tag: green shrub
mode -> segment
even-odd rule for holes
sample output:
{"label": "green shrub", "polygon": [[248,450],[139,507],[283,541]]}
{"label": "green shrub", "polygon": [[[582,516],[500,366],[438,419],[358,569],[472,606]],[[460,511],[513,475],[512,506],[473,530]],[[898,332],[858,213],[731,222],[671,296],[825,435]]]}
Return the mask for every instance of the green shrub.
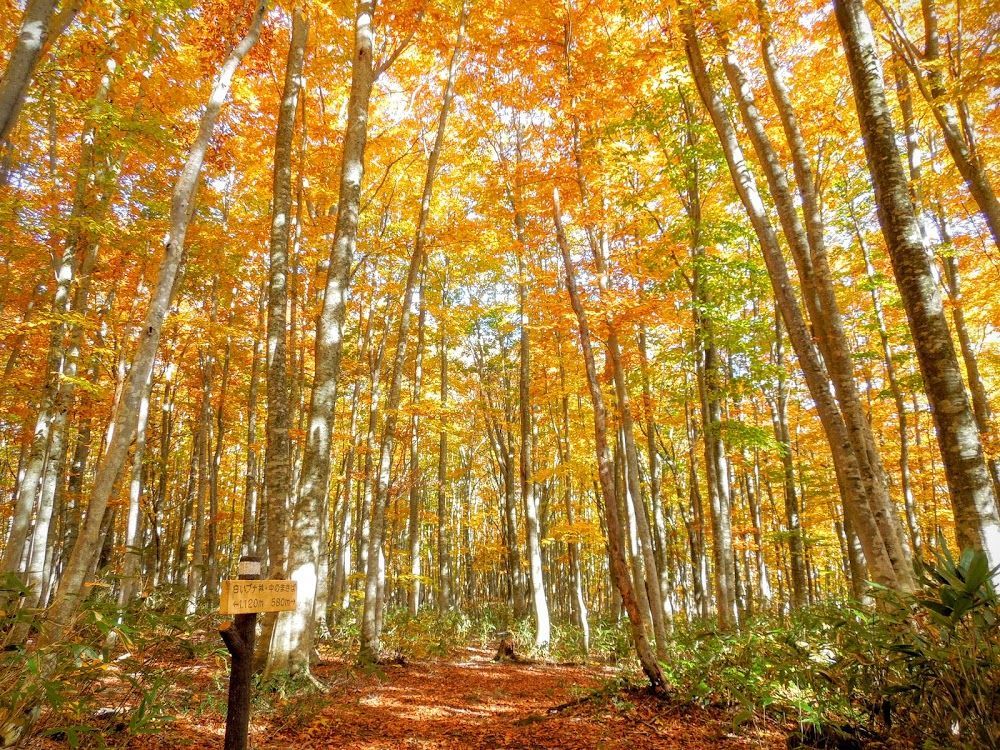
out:
{"label": "green shrub", "polygon": [[986,556],[967,550],[956,562],[942,544],[933,562],[920,566],[920,590],[909,596],[878,589],[878,604],[874,611],[849,602],[801,609],[787,618],[767,617],[748,623],[739,632],[719,632],[713,623],[700,622],[678,627],[662,667],[669,685],[680,700],[734,707],[736,724],[764,715],[796,722],[806,735],[894,736],[918,743],[925,748],[1000,748],[1000,620]]}
{"label": "green shrub", "polygon": [[[39,647],[32,635],[26,646],[9,646],[0,653],[0,741],[26,743],[33,737],[46,736],[64,741],[69,747],[112,747],[126,744],[136,735],[161,734],[177,713],[191,706],[183,680],[178,679],[176,668],[177,659],[205,658],[219,647],[208,618],[185,618],[182,601],[162,592],[155,599],[141,599],[122,612],[104,588],[97,585],[61,641]],[[23,609],[0,617],[0,632],[9,633],[18,625],[36,626],[39,612]],[[7,580],[2,585],[15,585]]]}
{"label": "green shrub", "polygon": [[[70,633],[61,642],[40,646],[10,646],[0,654],[0,739],[11,744],[41,735],[62,739],[71,747],[106,747],[132,736],[159,733],[172,718],[165,712],[164,697],[171,684],[166,672],[151,665],[152,641],[144,627],[148,618],[136,616],[120,622],[117,611],[107,599],[97,596],[92,598],[78,616]],[[36,613],[23,611],[6,618],[5,630],[25,618],[34,619]]]}
{"label": "green shrub", "polygon": [[1000,624],[997,595],[991,581],[997,570],[991,571],[984,553],[967,550],[956,561],[941,542],[934,564],[920,567],[921,591],[915,596],[909,609],[900,607],[901,616],[909,616],[908,627],[900,627],[890,649],[897,656],[898,672],[890,691],[905,710],[901,717],[911,733],[920,737],[925,747],[1000,748]]}
{"label": "green shrub", "polygon": [[423,609],[415,616],[411,616],[406,609],[396,609],[386,613],[383,629],[383,647],[392,652],[398,652],[406,656],[419,659],[444,658],[468,642],[471,621],[459,611],[449,611],[439,615],[435,609]]}
{"label": "green shrub", "polygon": [[591,627],[591,652],[594,657],[606,660],[614,664],[622,662],[628,662],[634,658],[634,652],[627,622],[623,620],[615,620],[601,619],[593,623]]}

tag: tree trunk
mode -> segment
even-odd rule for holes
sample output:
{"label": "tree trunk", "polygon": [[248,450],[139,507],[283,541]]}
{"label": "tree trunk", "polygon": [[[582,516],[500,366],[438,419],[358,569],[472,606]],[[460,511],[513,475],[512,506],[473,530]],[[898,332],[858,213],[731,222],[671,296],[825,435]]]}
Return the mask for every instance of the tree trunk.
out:
{"label": "tree trunk", "polygon": [[[713,536],[713,557],[715,568],[717,613],[721,628],[734,628],[740,623],[737,609],[735,560],[732,535],[732,502],[728,471],[729,464],[722,435],[721,380],[718,352],[715,347],[711,324],[702,313],[696,313],[696,334],[699,340],[698,351],[699,363],[698,374],[709,503]],[[709,304],[700,275],[697,271],[695,287],[700,289],[695,309],[706,309]]]}
{"label": "tree trunk", "polygon": [[[197,466],[197,480],[196,499],[193,512],[194,524],[191,563],[188,573],[187,587],[188,593],[186,612],[190,615],[194,614],[201,603],[205,580],[205,556],[206,552],[205,527],[206,512],[205,503],[209,480],[209,455],[212,439],[211,404],[214,381],[214,355],[209,346],[203,355],[203,385],[199,421],[199,433],[201,437],[196,458]],[[214,299],[210,304],[214,305]]]}
{"label": "tree trunk", "polygon": [[932,412],[951,497],[959,546],[984,550],[992,567],[1000,564],[1000,520],[978,430],[970,406],[939,293],[921,240],[915,211],[908,192],[906,176],[896,146],[896,137],[884,90],[884,84],[869,19],[860,0],[835,0],[834,6],[852,80],[858,117],[873,183],[879,219],[905,309]]}
{"label": "tree trunk", "polygon": [[[558,340],[558,351],[559,373],[560,378],[562,430],[558,438],[560,464],[564,471],[562,480],[565,512],[568,526],[572,530],[574,523],[574,513],[572,500],[573,488],[571,469],[572,465],[569,408],[569,404],[561,340]],[[589,653],[590,632],[580,553],[580,544],[576,540],[567,542],[572,580],[572,609],[576,623],[582,629],[584,653]]]}
{"label": "tree trunk", "polygon": [[878,583],[895,588],[900,584],[871,509],[845,424],[830,393],[829,382],[797,303],[778,240],[756,186],[756,182],[743,156],[735,132],[721,101],[713,89],[702,56],[690,13],[683,25],[688,62],[700,95],[712,119],[720,140],[734,184],[757,235],[776,299],[813,400],[827,436],[846,508],[854,516],[872,573]]}
{"label": "tree trunk", "polygon": [[[258,332],[254,337],[249,387],[247,396],[245,486],[240,548],[241,556],[257,556],[258,541],[256,533],[258,514],[258,480],[257,423],[257,407],[260,377],[260,370],[262,342]],[[258,313],[258,331],[262,328],[266,300],[266,296],[262,291],[259,296]]]}
{"label": "tree trunk", "polygon": [[141,401],[133,458],[132,472],[129,484],[129,499],[125,539],[125,554],[118,600],[119,609],[127,607],[139,591],[142,541],[140,528],[142,491],[144,476],[143,466],[145,458],[146,438],[146,431],[149,409],[149,397]]}
{"label": "tree trunk", "polygon": [[61,12],[55,13],[58,0],[28,0],[22,19],[19,32],[0,82],[0,143],[7,140],[16,124],[30,84],[43,49],[55,41],[69,25],[81,5],[80,0],[69,0]]}
{"label": "tree trunk", "polygon": [[[37,505],[25,580],[26,587],[33,590],[26,603],[30,608],[44,604],[42,595],[52,571],[45,561],[53,559],[47,554],[53,508],[64,476],[70,411],[74,401],[84,330],[81,320],[89,311],[93,268],[97,261],[99,244],[85,231],[88,222],[102,219],[110,197],[108,189],[93,191],[93,182],[105,187],[111,169],[106,167],[101,175],[95,175],[95,147],[98,137],[97,113],[107,100],[116,68],[114,61],[106,61],[104,74],[91,102],[89,115],[81,139],[81,151],[75,179],[71,223],[64,252],[57,270],[53,311],[57,320],[51,325],[46,381],[28,461],[16,495],[12,527],[0,570],[11,572],[15,552],[22,553],[27,527],[23,525],[33,506]],[[65,321],[68,312],[77,318],[71,325]],[[36,461],[40,454],[43,460],[40,466]]]}
{"label": "tree trunk", "polygon": [[[265,616],[263,633],[268,636],[268,626],[274,624],[270,639],[261,638],[262,652],[257,658],[258,663],[266,661],[265,676],[269,677],[287,670],[308,672],[313,626],[313,610],[317,581],[316,569],[319,551],[319,519],[316,512],[323,501],[312,503],[304,491],[296,500],[293,489],[291,430],[294,404],[290,404],[287,357],[289,252],[292,226],[292,157],[298,101],[303,89],[303,68],[309,25],[303,9],[297,5],[292,14],[292,26],[275,137],[270,243],[267,342],[267,445],[265,470],[268,526],[268,578],[283,578],[289,576],[298,584],[296,608],[293,612]],[[304,641],[304,654],[298,646]],[[290,558],[286,558],[286,542]]]}
{"label": "tree trunk", "polygon": [[236,69],[259,36],[265,4],[262,0],[255,6],[248,32],[230,51],[217,74],[208,103],[201,116],[198,133],[175,185],[171,204],[169,237],[138,345],[129,370],[122,397],[115,410],[111,441],[98,468],[83,526],[76,540],[59,585],[43,634],[43,643],[58,641],[78,607],[100,534],[103,517],[136,429],[140,402],[147,392],[161,333],[183,260],[185,236],[195,207],[195,200],[201,168],[222,106],[228,94]]}
{"label": "tree trunk", "polygon": [[447,121],[458,71],[459,55],[465,33],[468,5],[463,0],[456,43],[451,56],[434,141],[429,154],[412,253],[405,283],[395,354],[390,376],[390,385],[387,398],[385,423],[376,478],[376,494],[372,509],[370,547],[367,566],[359,659],[363,664],[378,661],[380,649],[378,623],[381,617],[380,570],[384,564],[382,546],[395,439],[395,427],[398,416],[403,366],[407,349],[413,292],[425,252],[426,228],[437,170],[437,163],[442,149]]}
{"label": "tree trunk", "polygon": [[901,488],[903,493],[904,507],[912,548],[919,559],[923,550],[923,540],[912,486],[909,462],[909,440],[906,407],[893,358],[874,266],[872,261],[870,248],[861,233],[852,205],[848,201],[848,210],[850,214],[856,238],[862,251],[869,284],[875,320],[879,336],[888,386],[896,408],[900,454],[899,463]]}
{"label": "tree trunk", "polygon": [[[634,423],[623,364],[617,325],[610,315],[606,315],[608,355],[611,363],[615,386],[616,405],[621,423],[624,444],[626,499],[634,509],[635,529],[639,546],[636,587],[640,602],[646,597],[655,637],[658,657],[664,658],[666,654],[666,626],[660,581],[649,524],[649,515],[641,492]],[[608,264],[607,236],[603,229],[587,223],[585,229],[596,267],[601,298],[609,303],[611,285]],[[590,196],[584,173],[579,117],[573,113],[571,117],[573,155],[575,164],[576,178],[585,211],[589,211]],[[567,82],[573,85],[572,53],[575,39],[571,3],[565,26],[565,61]]]}
{"label": "tree trunk", "polygon": [[794,464],[787,418],[787,391],[785,382],[781,314],[776,305],[775,314],[775,336],[773,350],[773,362],[777,371],[777,386],[774,398],[771,402],[773,430],[779,449],[782,467],[782,477],[786,530],[788,540],[792,603],[793,608],[800,608],[808,604],[804,533],[801,525],[799,504],[796,489]]}
{"label": "tree trunk", "polygon": [[658,579],[665,616],[664,625],[668,632],[672,630],[675,611],[672,580],[673,572],[669,537],[672,531],[668,527],[661,497],[661,482],[660,459],[656,444],[657,438],[655,417],[650,378],[646,325],[641,323],[639,328],[638,343],[642,384],[642,396],[645,421],[646,443],[648,466],[649,504],[652,511],[659,543],[656,549]]}
{"label": "tree trunk", "polygon": [[543,572],[539,510],[532,473],[533,423],[530,389],[530,343],[526,305],[526,282],[523,256],[525,252],[520,213],[518,209],[515,214],[518,225],[518,294],[520,338],[519,381],[518,389],[519,398],[520,446],[519,474],[522,503],[525,513],[530,582],[535,623],[535,647],[541,650],[547,650],[551,636],[549,612],[544,583]]}
{"label": "tree trunk", "polygon": [[408,610],[411,616],[416,616],[419,610],[421,587],[421,523],[422,479],[420,469],[419,440],[419,404],[421,397],[426,316],[425,288],[427,259],[425,254],[423,259],[417,294],[418,319],[414,374],[412,392],[412,412],[410,430],[410,481],[408,519],[408,546],[411,578],[408,593]]}
{"label": "tree trunk", "polygon": [[357,418],[361,381],[360,377],[354,381],[348,432],[350,441],[345,458],[344,478],[342,490],[343,500],[343,510],[338,542],[338,553],[335,563],[332,597],[338,606],[345,610],[349,605],[349,587],[348,582],[352,569],[352,544],[355,520],[353,515],[354,505],[352,494],[354,469],[357,450]]}
{"label": "tree trunk", "polygon": [[594,414],[596,456],[607,531],[607,541],[612,579],[628,615],[633,642],[641,665],[654,691],[665,692],[664,677],[648,640],[643,624],[643,620],[628,569],[625,552],[620,540],[622,526],[618,510],[607,435],[607,419],[604,397],[597,373],[588,320],[578,290],[569,246],[564,232],[558,189],[553,189],[553,215],[558,243],[566,272],[567,289],[577,320]]}
{"label": "tree trunk", "polygon": [[[989,443],[989,434],[992,429],[992,415],[984,384],[966,319],[958,257],[955,249],[951,247],[952,242],[941,200],[939,195],[936,201],[936,212],[940,235],[945,248],[945,254],[943,259],[945,287],[949,297],[952,321],[966,372],[974,417],[983,442]],[[993,485],[994,497],[1000,499],[1000,462],[994,458],[986,460]]]}
{"label": "tree trunk", "polygon": [[749,85],[729,46],[726,31],[719,32],[724,50],[724,66],[757,158],[763,168],[783,232],[797,264],[805,303],[817,337],[817,342],[831,379],[870,508],[900,584],[907,589],[913,586],[911,549],[902,534],[898,516],[888,492],[887,478],[867,417],[860,400],[854,373],[852,353],[835,293],[825,245],[824,227],[810,159],[786,88],[778,71],[769,37],[766,2],[761,2],[764,36],[763,55],[770,85],[790,150],[805,222],[800,220],[784,171],[763,124]]}
{"label": "tree trunk", "polygon": [[[439,434],[439,448],[437,474],[437,531],[436,535],[438,588],[437,604],[439,613],[443,613],[451,606],[452,598],[450,557],[447,536],[448,503],[447,488],[448,464],[448,433],[445,420],[442,420],[442,427]],[[439,345],[440,367],[440,407],[443,413],[447,413],[449,395],[448,350],[448,260],[445,256],[442,286],[442,311],[439,323],[440,340]]]}

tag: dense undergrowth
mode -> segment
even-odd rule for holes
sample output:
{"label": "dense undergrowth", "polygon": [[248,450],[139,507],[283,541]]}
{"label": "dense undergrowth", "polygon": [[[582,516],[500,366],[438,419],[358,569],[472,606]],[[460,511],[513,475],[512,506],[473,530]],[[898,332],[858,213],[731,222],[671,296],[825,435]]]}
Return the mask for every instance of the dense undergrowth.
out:
{"label": "dense undergrowth", "polygon": [[802,610],[787,618],[760,618],[735,633],[721,633],[706,624],[685,626],[676,631],[663,669],[678,700],[735,707],[735,724],[768,716],[797,724],[803,741],[832,746],[858,746],[868,739],[891,739],[902,744],[924,748],[1000,748],[1000,632],[997,603],[984,556],[967,552],[957,561],[945,552],[920,571],[920,590],[910,597],[877,591],[877,607],[865,608],[849,603],[828,604]]}
{"label": "dense undergrowth", "polygon": [[[921,587],[913,596],[875,591],[876,606],[829,602],[784,616],[760,616],[737,632],[722,632],[706,621],[677,625],[663,666],[674,700],[730,708],[735,726],[770,719],[797,727],[801,743],[829,747],[856,747],[873,738],[921,748],[1000,748],[1000,619],[985,557],[967,553],[957,560],[944,553],[920,571]],[[159,732],[178,717],[224,712],[227,656],[215,632],[218,618],[210,614],[182,616],[181,594],[164,593],[140,603],[122,615],[98,589],[81,616],[71,639],[40,650],[7,649],[0,654],[0,736],[8,742],[40,734],[58,738],[72,747],[114,744],[109,738]],[[638,678],[625,627],[614,621],[592,623],[590,654],[585,653],[580,629],[557,625],[547,654],[534,653],[531,622],[511,619],[504,609],[486,607],[473,614],[424,612],[414,618],[399,610],[387,613],[384,642],[387,650],[413,660],[453,657],[460,647],[494,645],[498,633],[510,633],[520,654],[562,662],[593,660],[620,665],[621,685]],[[323,699],[303,700],[308,683],[281,681],[259,686],[256,708],[287,724]],[[357,622],[350,613],[330,617],[322,644],[324,653],[350,660],[357,647]],[[210,685],[195,685],[194,666],[208,663]],[[30,612],[7,617],[6,630]]]}

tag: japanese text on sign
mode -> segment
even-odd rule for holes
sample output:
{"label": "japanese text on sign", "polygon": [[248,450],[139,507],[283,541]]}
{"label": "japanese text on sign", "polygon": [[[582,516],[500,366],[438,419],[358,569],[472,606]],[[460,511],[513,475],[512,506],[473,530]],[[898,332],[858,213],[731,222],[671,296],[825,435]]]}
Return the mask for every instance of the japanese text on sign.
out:
{"label": "japanese text on sign", "polygon": [[285,580],[247,580],[232,579],[223,581],[219,613],[224,614],[246,614],[260,612],[277,612],[294,610],[296,605],[297,584],[293,581]]}

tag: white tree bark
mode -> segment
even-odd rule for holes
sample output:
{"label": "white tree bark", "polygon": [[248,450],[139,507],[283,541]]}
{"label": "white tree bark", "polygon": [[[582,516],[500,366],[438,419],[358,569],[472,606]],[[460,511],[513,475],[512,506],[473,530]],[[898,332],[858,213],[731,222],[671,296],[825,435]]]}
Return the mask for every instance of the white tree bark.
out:
{"label": "white tree bark", "polygon": [[853,516],[871,571],[877,583],[898,588],[899,582],[872,512],[852,449],[847,429],[830,392],[828,377],[813,343],[795,296],[778,240],[757,187],[756,181],[745,160],[734,129],[722,102],[712,86],[701,51],[693,21],[688,10],[682,26],[689,65],[702,101],[710,115],[722,146],[733,182],[758,238],[776,300],[829,442],[847,511]]}
{"label": "white tree bark", "polygon": [[149,303],[141,336],[125,384],[124,391],[115,411],[110,443],[98,468],[85,517],[62,576],[43,633],[43,642],[50,643],[61,638],[78,608],[100,535],[102,519],[123,466],[136,429],[141,401],[146,394],[162,330],[183,261],[185,237],[193,214],[200,173],[220,111],[230,89],[235,71],[258,38],[266,2],[261,0],[255,8],[248,31],[226,57],[215,79],[207,105],[201,116],[198,133],[175,185],[171,205],[169,233],[155,288]]}
{"label": "white tree bark", "polygon": [[594,415],[595,441],[603,511],[607,529],[610,571],[614,585],[627,612],[633,642],[643,670],[655,691],[662,692],[665,688],[664,676],[647,637],[641,612],[626,561],[626,554],[621,541],[622,524],[617,503],[607,431],[607,413],[604,397],[598,377],[587,315],[579,293],[568,241],[564,232],[558,189],[553,189],[553,216],[557,237],[566,275],[567,289],[577,321]]}
{"label": "white tree bark", "polygon": [[438,162],[443,146],[447,122],[459,68],[460,52],[464,38],[468,11],[468,1],[463,0],[456,43],[451,56],[434,141],[429,154],[419,211],[413,250],[405,283],[395,354],[391,371],[384,430],[375,480],[376,491],[372,511],[359,658],[363,662],[374,662],[378,660],[380,649],[380,631],[382,594],[380,582],[384,575],[384,555],[382,551],[386,508],[391,474],[395,427],[398,416],[403,370],[408,341],[413,293],[425,251],[426,231]]}
{"label": "white tree bark", "polygon": [[[15,498],[12,523],[0,571],[13,572],[19,569],[32,511],[36,508],[31,555],[27,567],[26,586],[35,589],[28,606],[37,606],[44,576],[43,560],[56,490],[63,474],[69,412],[73,401],[83,330],[80,321],[70,324],[66,314],[85,315],[89,306],[90,276],[97,258],[98,246],[84,229],[88,220],[98,220],[107,206],[109,194],[91,189],[95,171],[95,147],[98,131],[95,115],[106,102],[116,70],[116,64],[110,59],[105,61],[104,72],[90,106],[90,110],[81,138],[81,150],[75,178],[71,223],[64,250],[55,268],[56,284],[52,308],[54,320],[51,325],[46,378],[30,448]],[[99,182],[104,185],[113,170],[104,169]]]}
{"label": "white tree bark", "polygon": [[[291,191],[292,151],[298,102],[303,90],[303,68],[308,35],[308,22],[301,7],[296,6],[292,14],[291,33],[275,138],[270,244],[267,341],[267,429],[266,478],[267,497],[269,578],[284,578],[288,573],[299,585],[296,610],[267,618],[264,636],[270,635],[270,641],[264,648],[266,655],[265,677],[289,670],[291,655],[303,638],[308,639],[303,661],[297,661],[294,668],[308,672],[318,570],[320,519],[312,507],[301,504],[315,499],[303,492],[292,513],[293,489],[290,434],[293,407],[289,399],[287,351],[288,325],[288,284],[292,197]],[[290,530],[286,520],[290,513],[293,521]],[[286,560],[286,542],[290,559]]]}
{"label": "white tree bark", "polygon": [[0,83],[0,143],[6,140],[15,126],[40,57],[46,45],[52,43],[69,25],[79,8],[80,0],[69,0],[63,10],[57,14],[55,10],[60,0],[28,0],[22,19],[19,32]]}
{"label": "white tree bark", "polygon": [[[761,165],[779,218],[782,231],[796,261],[805,305],[817,336],[817,344],[833,384],[839,410],[845,425],[867,498],[897,577],[904,588],[913,587],[911,550],[901,530],[899,518],[888,492],[888,482],[868,419],[861,403],[854,372],[852,353],[835,293],[828,261],[819,201],[814,189],[813,170],[794,110],[770,47],[765,43],[763,53],[770,85],[790,150],[803,211],[803,220],[797,213],[789,184],[777,153],[765,129],[749,84],[728,42],[728,33],[720,27],[719,35],[724,51],[724,67],[757,159]],[[762,15],[766,25],[766,3]]]}
{"label": "white tree bark", "polygon": [[852,80],[854,97],[881,225],[914,342],[928,400],[930,404],[949,488],[959,546],[984,550],[992,566],[1000,565],[1000,518],[980,438],[945,315],[941,295],[920,237],[920,229],[908,190],[907,177],[897,150],[895,129],[885,96],[884,81],[869,19],[860,0],[835,0],[834,6]]}

